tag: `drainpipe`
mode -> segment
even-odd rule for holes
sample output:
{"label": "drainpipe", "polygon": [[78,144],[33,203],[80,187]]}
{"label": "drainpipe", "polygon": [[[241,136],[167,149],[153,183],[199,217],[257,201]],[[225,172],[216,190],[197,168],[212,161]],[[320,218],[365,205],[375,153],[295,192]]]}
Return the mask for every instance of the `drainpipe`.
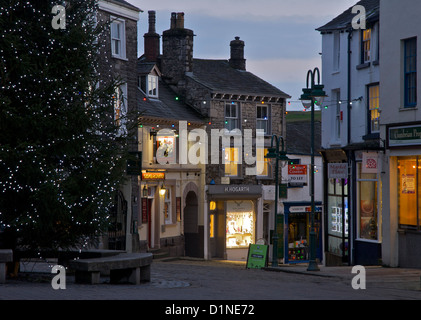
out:
{"label": "drainpipe", "polygon": [[[348,264],[352,266],[353,260],[353,252],[354,248],[353,243],[353,213],[353,201],[354,182],[352,179],[353,175],[352,174],[353,169],[351,157],[353,151],[349,150],[347,152],[348,164],[350,167],[348,170],[348,235]],[[351,100],[351,56],[352,58],[351,42],[353,35],[353,29],[348,29],[348,60],[347,99],[347,146],[349,146],[351,142],[351,107],[352,109]],[[342,217],[345,222],[345,210],[343,210],[343,217]]]}

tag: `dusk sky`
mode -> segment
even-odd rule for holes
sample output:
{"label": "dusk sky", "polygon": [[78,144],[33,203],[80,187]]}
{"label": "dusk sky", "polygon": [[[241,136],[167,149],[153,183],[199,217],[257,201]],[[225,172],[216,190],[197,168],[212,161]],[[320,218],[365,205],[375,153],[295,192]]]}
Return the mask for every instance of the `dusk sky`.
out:
{"label": "dusk sky", "polygon": [[321,68],[321,35],[315,29],[325,24],[358,2],[358,0],[252,0],[127,0],[144,11],[140,14],[139,29],[139,44],[138,49],[139,55],[143,54],[143,36],[148,30],[148,10],[155,10],[157,19],[156,28],[159,34],[170,28],[170,22],[171,12],[185,12],[185,27],[194,31],[196,36],[194,40],[194,57],[209,59],[229,59],[230,53],[229,43],[238,35],[245,43],[245,57],[247,61],[247,70],[255,74],[288,94],[292,96],[290,110],[303,110],[302,105],[297,101],[306,83],[307,70],[317,67]]}

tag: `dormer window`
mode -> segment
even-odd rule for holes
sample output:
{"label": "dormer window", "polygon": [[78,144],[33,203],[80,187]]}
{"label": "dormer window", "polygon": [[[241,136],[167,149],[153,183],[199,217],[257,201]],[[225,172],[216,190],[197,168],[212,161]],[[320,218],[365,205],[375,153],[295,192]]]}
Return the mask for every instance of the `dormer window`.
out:
{"label": "dormer window", "polygon": [[152,75],[148,75],[146,76],[139,76],[138,79],[138,86],[145,95],[151,98],[158,98],[159,94],[158,85],[158,76]]}
{"label": "dormer window", "polygon": [[148,88],[147,92],[149,97],[153,97],[157,98],[158,96],[158,78],[157,76],[149,75],[148,78]]}

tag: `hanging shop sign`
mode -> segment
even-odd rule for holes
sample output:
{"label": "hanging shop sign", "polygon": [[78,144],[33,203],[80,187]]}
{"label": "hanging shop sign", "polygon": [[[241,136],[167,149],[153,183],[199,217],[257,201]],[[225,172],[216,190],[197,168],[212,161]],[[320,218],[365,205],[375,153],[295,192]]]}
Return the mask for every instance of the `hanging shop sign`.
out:
{"label": "hanging shop sign", "polygon": [[378,167],[379,163],[378,162],[378,153],[374,152],[364,152],[362,155],[362,173],[377,173],[378,171]]}
{"label": "hanging shop sign", "polygon": [[307,183],[307,165],[290,164],[289,166],[288,164],[288,182],[293,185],[303,185]]}
{"label": "hanging shop sign", "polygon": [[165,178],[165,173],[163,172],[145,172],[143,173],[142,174],[142,180],[164,180]]}
{"label": "hanging shop sign", "polygon": [[331,179],[347,179],[348,177],[348,164],[346,163],[329,163],[328,166],[328,178]]}
{"label": "hanging shop sign", "polygon": [[176,139],[175,135],[166,135],[162,136],[158,135],[156,138],[157,146],[156,158],[158,163],[163,165],[168,164],[176,164]]}
{"label": "hanging shop sign", "polygon": [[388,143],[389,147],[409,146],[416,145],[421,145],[421,125],[416,126],[411,126],[395,127],[389,128],[388,137]]}
{"label": "hanging shop sign", "polygon": [[267,267],[268,255],[268,245],[252,244],[250,244],[248,254],[247,263],[246,265],[248,269],[253,269],[251,268],[258,269],[266,267]]}

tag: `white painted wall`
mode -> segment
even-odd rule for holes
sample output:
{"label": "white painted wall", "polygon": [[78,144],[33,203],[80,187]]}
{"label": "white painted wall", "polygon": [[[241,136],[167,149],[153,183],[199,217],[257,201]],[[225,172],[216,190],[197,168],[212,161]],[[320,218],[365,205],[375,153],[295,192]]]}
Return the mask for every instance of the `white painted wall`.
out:
{"label": "white painted wall", "polygon": [[[328,96],[325,100],[324,105],[328,105],[328,109],[322,108],[322,146],[326,148],[345,147],[348,143],[348,114],[347,110],[348,106],[348,37],[349,33],[337,31],[340,36],[340,59],[339,68],[335,71],[334,64],[334,33],[327,33],[322,35],[322,83]],[[363,69],[357,70],[357,66],[360,65],[360,57],[361,53],[360,44],[361,30],[356,30],[352,31],[351,48],[351,100],[363,97],[362,101],[354,101],[351,110],[351,134],[350,143],[356,143],[363,142],[363,136],[367,134],[367,85],[379,82],[379,66],[374,62],[377,60],[378,34],[379,24],[375,24],[372,33],[372,43],[371,43],[373,50],[370,66]],[[343,119],[340,123],[340,137],[338,138],[336,132],[336,106],[335,91],[340,89],[340,97],[343,102],[339,108],[342,113]]]}

